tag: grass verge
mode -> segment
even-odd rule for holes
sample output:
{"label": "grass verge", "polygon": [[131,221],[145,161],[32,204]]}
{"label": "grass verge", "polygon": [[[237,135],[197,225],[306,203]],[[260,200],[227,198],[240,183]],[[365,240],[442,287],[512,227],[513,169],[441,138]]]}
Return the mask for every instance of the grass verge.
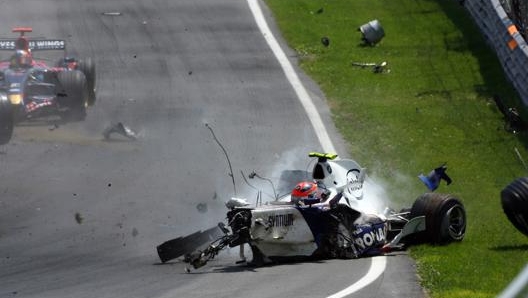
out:
{"label": "grass verge", "polygon": [[[466,207],[468,222],[466,238],[460,243],[439,247],[424,245],[411,248],[411,255],[416,259],[422,283],[432,297],[495,297],[516,275],[528,261],[528,240],[511,225],[503,213],[500,204],[500,191],[516,178],[527,174],[515,151],[528,158],[525,135],[513,135],[503,129],[503,120],[491,97],[497,93],[511,106],[522,106],[515,92],[505,78],[497,58],[487,45],[465,10],[454,1],[410,0],[287,0],[266,0],[289,46],[297,52],[301,67],[319,84],[326,96],[333,113],[336,125],[349,144],[350,155],[369,168],[371,174],[389,189],[392,201],[403,206],[409,205],[425,188],[416,177],[447,161],[449,174],[454,182],[447,187],[444,183],[437,192],[449,192],[461,198]],[[386,36],[376,47],[362,46],[357,27],[377,18],[385,30]],[[353,61],[379,63],[387,60],[390,72],[373,73],[371,69],[352,66]],[[321,42],[323,36],[328,37],[331,43],[326,48]]]}

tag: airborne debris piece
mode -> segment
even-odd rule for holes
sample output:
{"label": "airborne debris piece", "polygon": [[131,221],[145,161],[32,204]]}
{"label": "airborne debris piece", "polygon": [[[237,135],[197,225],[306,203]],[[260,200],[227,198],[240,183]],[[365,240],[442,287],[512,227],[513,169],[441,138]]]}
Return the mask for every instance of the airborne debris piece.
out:
{"label": "airborne debris piece", "polygon": [[104,12],[101,14],[108,16],[121,16],[122,14],[121,12],[113,11],[111,12]]}
{"label": "airborne debris piece", "polygon": [[330,41],[328,37],[325,36],[321,38],[321,43],[326,47],[328,47],[330,45]]}
{"label": "airborne debris piece", "polygon": [[208,209],[206,203],[198,203],[196,207],[199,212],[202,213],[206,213]]}
{"label": "airborne debris piece", "polygon": [[59,128],[59,125],[56,123],[55,123],[50,127],[47,129],[50,131],[54,131],[54,130]]}
{"label": "airborne debris piece", "polygon": [[103,135],[105,139],[110,139],[111,134],[116,133],[117,133],[126,137],[131,140],[136,140],[137,138],[137,133],[128,127],[123,124],[122,122],[118,122],[118,123],[112,125],[108,127],[104,130]]}
{"label": "airborne debris piece", "polygon": [[75,215],[75,219],[78,224],[82,224],[83,219],[82,215],[78,212],[76,212]]}
{"label": "airborne debris piece", "polygon": [[230,200],[225,203],[226,207],[229,209],[239,208],[249,206],[250,204],[246,199],[238,198],[231,198]]}
{"label": "airborne debris piece", "polygon": [[504,129],[508,132],[514,133],[515,134],[521,131],[525,131],[528,127],[528,124],[521,118],[519,113],[517,109],[513,107],[507,107],[504,103],[500,96],[494,94],[493,99],[499,110],[503,115],[505,123],[504,124]]}
{"label": "airborne debris piece", "polygon": [[[278,196],[275,187],[273,183],[269,178],[263,177],[258,174],[254,171],[248,175],[248,178],[253,179],[256,177],[262,180],[269,182],[269,183],[273,190],[274,195],[273,196],[273,197],[276,201],[278,198]],[[249,184],[247,181],[245,182]]]}
{"label": "airborne debris piece", "polygon": [[361,39],[364,43],[368,45],[373,46],[379,42],[381,41],[381,40],[385,35],[384,29],[382,28],[381,23],[377,20],[373,20],[369,22],[360,26],[358,29],[362,34],[362,38]]}
{"label": "airborne debris piece", "polygon": [[390,71],[391,70],[387,68],[388,64],[386,61],[384,61],[380,63],[370,63],[356,62],[352,62],[352,65],[362,67],[360,68],[372,67],[372,71],[375,73],[385,73],[383,72],[389,73]]}
{"label": "airborne debris piece", "polygon": [[445,172],[447,170],[447,166],[444,164],[439,167],[438,167],[433,170],[426,176],[422,174],[418,176],[421,181],[427,186],[429,190],[433,191],[437,189],[439,185],[441,180],[445,180],[447,183],[447,185],[451,184],[452,180],[451,179]]}
{"label": "airborne debris piece", "polygon": [[528,167],[522,156],[517,147],[514,147],[514,150],[516,154],[518,159],[520,160],[523,165],[524,169],[528,171]]}
{"label": "airborne debris piece", "polygon": [[514,134],[518,133],[518,132],[526,130],[526,125],[520,116],[519,111],[515,108],[508,108],[507,112],[505,115],[505,130]]}
{"label": "airborne debris piece", "polygon": [[233,188],[235,196],[237,192],[236,189],[235,179],[233,173],[231,162],[228,155],[227,151],[225,148],[216,136],[211,126],[207,123],[205,123],[206,128],[208,128],[212,136],[215,141],[219,146],[222,150],[225,156],[230,170],[229,174],[232,180]]}

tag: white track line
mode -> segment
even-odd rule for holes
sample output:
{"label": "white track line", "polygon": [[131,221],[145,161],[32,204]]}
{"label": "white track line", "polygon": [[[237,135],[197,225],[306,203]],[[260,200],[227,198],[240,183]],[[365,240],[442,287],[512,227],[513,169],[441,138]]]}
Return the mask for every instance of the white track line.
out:
{"label": "white track line", "polygon": [[386,261],[387,261],[385,256],[381,256],[377,257],[371,257],[372,262],[368,273],[355,283],[348,287],[332,295],[326,298],[340,298],[345,297],[354,293],[367,286],[371,283],[375,281],[384,271],[386,267]]}
{"label": "white track line", "polygon": [[305,110],[315,131],[320,143],[323,147],[323,152],[329,152],[336,153],[336,151],[327,132],[322,120],[312,100],[300,80],[297,74],[269,28],[258,3],[256,0],[248,0],[248,3],[257,24],[260,30],[282,68],[288,80],[296,93],[298,98]]}
{"label": "white track line", "polygon": [[[269,28],[257,0],[247,0],[251,11],[253,15],[257,25],[282,68],[286,76],[308,116],[324,152],[336,152],[336,151],[320,116],[310,96],[304,87],[290,62]],[[387,261],[385,256],[371,258],[371,265],[368,273],[355,283],[341,291],[328,297],[336,298],[340,298],[354,293],[374,282],[385,270]]]}

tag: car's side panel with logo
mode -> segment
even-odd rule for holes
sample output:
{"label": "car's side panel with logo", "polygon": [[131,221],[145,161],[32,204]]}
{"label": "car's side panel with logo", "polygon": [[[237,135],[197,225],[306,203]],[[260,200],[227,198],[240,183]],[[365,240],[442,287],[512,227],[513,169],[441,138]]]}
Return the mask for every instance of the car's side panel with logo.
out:
{"label": "car's side panel with logo", "polygon": [[312,231],[305,220],[302,214],[292,205],[270,205],[263,208],[252,210],[251,239],[257,245],[264,255],[273,256],[284,256],[311,255],[317,248]]}

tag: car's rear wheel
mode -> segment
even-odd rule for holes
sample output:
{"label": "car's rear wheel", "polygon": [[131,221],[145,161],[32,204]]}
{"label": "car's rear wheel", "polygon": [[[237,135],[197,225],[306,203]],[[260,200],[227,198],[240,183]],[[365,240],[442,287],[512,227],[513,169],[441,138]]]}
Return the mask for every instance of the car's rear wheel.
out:
{"label": "car's rear wheel", "polygon": [[88,98],[88,88],[86,78],[82,72],[77,70],[65,71],[58,73],[58,78],[63,90],[60,92],[62,97],[61,102],[69,109],[64,116],[70,121],[83,121],[86,117],[86,109]]}
{"label": "car's rear wheel", "polygon": [[466,213],[463,205],[460,200],[449,194],[426,193],[419,197],[414,203],[411,209],[410,218],[421,216],[425,216],[426,224],[426,230],[412,236],[410,238],[416,242],[429,242],[435,244],[443,244],[451,242],[461,241],[464,238],[466,229]]}
{"label": "car's rear wheel", "polygon": [[7,99],[7,96],[5,92],[0,92],[0,145],[6,144],[11,140],[13,132],[14,126],[14,119],[13,108],[11,104]]}
{"label": "car's rear wheel", "polygon": [[87,82],[88,90],[88,102],[87,102],[89,106],[94,106],[96,99],[96,76],[95,63],[91,57],[86,57],[88,58],[83,59],[78,62],[78,70],[84,73]]}
{"label": "car's rear wheel", "polygon": [[522,233],[528,236],[528,177],[523,177],[514,181],[503,189],[501,192],[501,202],[503,210],[510,222]]}

